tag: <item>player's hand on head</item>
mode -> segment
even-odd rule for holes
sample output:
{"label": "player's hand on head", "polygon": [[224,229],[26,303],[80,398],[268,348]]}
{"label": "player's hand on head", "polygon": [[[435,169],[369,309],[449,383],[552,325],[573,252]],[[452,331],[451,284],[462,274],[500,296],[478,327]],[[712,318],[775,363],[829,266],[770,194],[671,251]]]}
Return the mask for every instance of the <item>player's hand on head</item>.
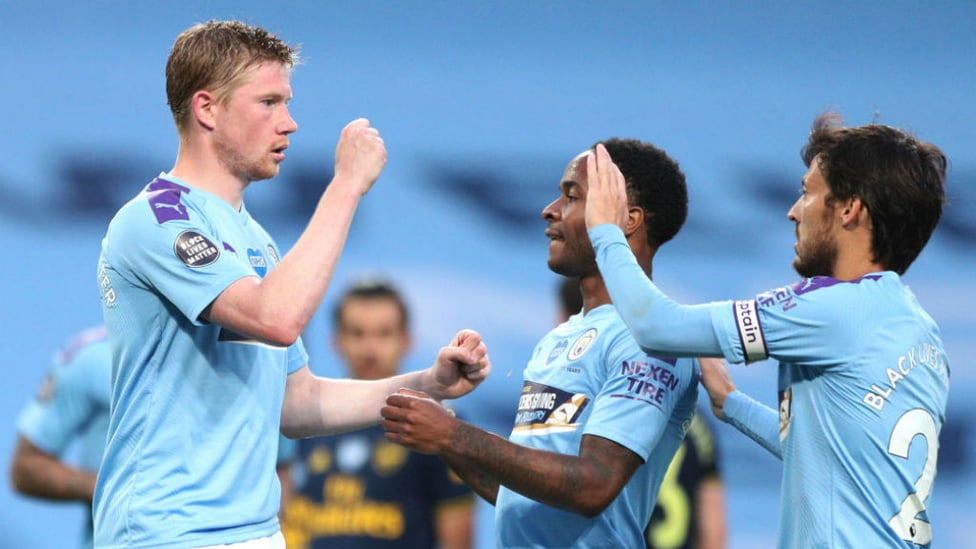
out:
{"label": "player's hand on head", "polygon": [[613,162],[603,144],[598,144],[594,153],[587,156],[587,191],[585,213],[585,222],[588,230],[600,224],[611,223],[624,228],[628,218],[628,205],[625,178],[618,168]]}
{"label": "player's hand on head", "polygon": [[438,398],[457,398],[471,391],[487,377],[491,370],[491,365],[486,344],[475,330],[465,329],[458,332],[447,346],[441,348],[431,369],[433,376],[433,388]]}
{"label": "player's hand on head", "polygon": [[369,120],[362,117],[349,123],[343,128],[335,152],[335,175],[334,182],[341,181],[357,186],[362,194],[367,193],[378,178],[384,167],[387,159],[387,154],[384,142],[377,129],[371,126]]}

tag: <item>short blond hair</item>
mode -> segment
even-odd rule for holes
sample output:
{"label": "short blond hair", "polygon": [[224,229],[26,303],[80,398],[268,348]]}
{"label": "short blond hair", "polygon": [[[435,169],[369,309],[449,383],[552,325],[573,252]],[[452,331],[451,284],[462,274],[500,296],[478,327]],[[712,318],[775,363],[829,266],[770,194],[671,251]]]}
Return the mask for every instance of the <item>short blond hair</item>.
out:
{"label": "short blond hair", "polygon": [[218,101],[223,102],[240,86],[248,70],[254,66],[267,62],[277,62],[290,69],[299,63],[298,47],[290,46],[267,30],[238,21],[211,21],[195,25],[182,32],[177,38],[170,53],[166,67],[166,84],[167,100],[178,130],[182,134],[189,125],[191,118],[191,103],[194,94],[201,90],[207,90],[215,94]]}

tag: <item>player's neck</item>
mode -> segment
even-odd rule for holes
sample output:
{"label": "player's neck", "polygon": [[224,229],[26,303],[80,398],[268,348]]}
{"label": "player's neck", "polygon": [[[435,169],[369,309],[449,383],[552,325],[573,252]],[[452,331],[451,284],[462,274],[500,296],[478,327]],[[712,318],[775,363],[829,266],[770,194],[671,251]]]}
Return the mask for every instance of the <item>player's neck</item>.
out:
{"label": "player's neck", "polygon": [[189,147],[181,146],[173,167],[169,173],[173,176],[193,186],[204,190],[221,198],[227,202],[236,210],[240,210],[243,203],[243,194],[248,182],[244,182],[226,169],[216,158]]}
{"label": "player's neck", "polygon": [[845,281],[850,281],[862,278],[866,275],[879,272],[886,270],[884,266],[870,259],[870,254],[863,253],[853,257],[845,257],[839,255],[833,269],[832,277],[838,280]]}
{"label": "player's neck", "polygon": [[873,260],[873,251],[870,231],[864,229],[856,231],[849,231],[842,233],[838,236],[837,255],[832,272],[832,277],[839,280],[848,281],[859,279],[868,274],[886,270],[885,266]]}

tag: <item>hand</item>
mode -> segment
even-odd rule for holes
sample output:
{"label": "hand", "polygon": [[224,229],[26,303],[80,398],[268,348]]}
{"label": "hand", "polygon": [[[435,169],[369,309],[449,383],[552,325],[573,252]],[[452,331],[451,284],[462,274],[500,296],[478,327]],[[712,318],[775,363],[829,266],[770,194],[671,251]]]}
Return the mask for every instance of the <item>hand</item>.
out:
{"label": "hand", "polygon": [[701,383],[705,388],[708,393],[713,413],[718,419],[723,419],[723,410],[724,402],[728,394],[736,389],[735,385],[729,373],[727,365],[723,359],[715,358],[699,358],[698,361],[700,365],[701,373]]}
{"label": "hand", "polygon": [[628,218],[628,204],[625,178],[618,168],[611,159],[603,144],[598,144],[594,153],[587,156],[587,180],[588,186],[585,210],[585,222],[588,230],[598,225],[606,223],[613,223],[624,229]]}
{"label": "hand", "polygon": [[441,348],[434,364],[429,370],[431,382],[425,387],[431,395],[438,399],[457,398],[470,392],[490,374],[491,366],[486,346],[479,333],[466,329],[458,332],[447,346]]}
{"label": "hand", "polygon": [[422,453],[439,454],[449,449],[453,435],[458,423],[453,411],[447,409],[422,392],[402,389],[387,398],[387,405],[381,409],[381,424],[386,433],[386,439]]}
{"label": "hand", "polygon": [[343,128],[335,151],[335,176],[332,182],[341,181],[347,181],[357,186],[361,194],[366,194],[378,178],[387,160],[387,154],[384,142],[377,129],[370,126],[370,122],[364,118],[359,118],[349,123]]}

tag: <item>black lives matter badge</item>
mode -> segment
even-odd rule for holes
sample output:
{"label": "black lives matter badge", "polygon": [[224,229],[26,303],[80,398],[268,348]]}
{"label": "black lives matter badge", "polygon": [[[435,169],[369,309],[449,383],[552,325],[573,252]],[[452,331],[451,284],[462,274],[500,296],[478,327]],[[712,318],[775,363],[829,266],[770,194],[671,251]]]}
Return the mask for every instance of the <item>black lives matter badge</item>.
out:
{"label": "black lives matter badge", "polygon": [[206,237],[195,231],[187,230],[180,233],[177,237],[174,244],[174,250],[176,254],[188,267],[195,268],[203,267],[214,263],[218,258],[220,254],[219,248],[211,241]]}

